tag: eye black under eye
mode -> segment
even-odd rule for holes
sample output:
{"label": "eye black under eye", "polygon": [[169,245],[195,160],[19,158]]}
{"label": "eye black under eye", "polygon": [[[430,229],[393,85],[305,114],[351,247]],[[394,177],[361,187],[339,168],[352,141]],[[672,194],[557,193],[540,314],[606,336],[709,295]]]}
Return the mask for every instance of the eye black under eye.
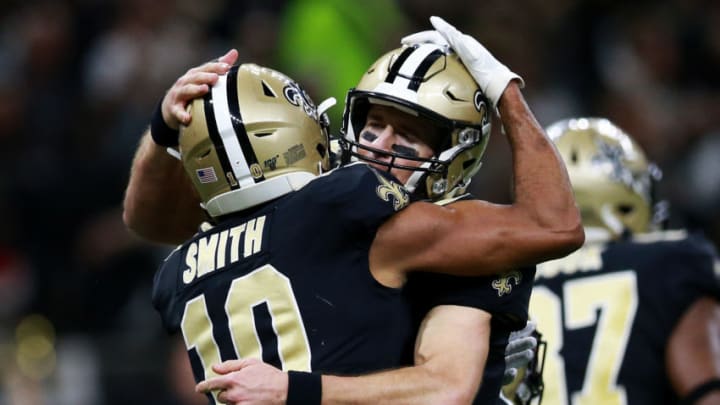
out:
{"label": "eye black under eye", "polygon": [[361,133],[361,135],[362,139],[367,140],[365,141],[371,142],[375,141],[378,137],[378,136],[369,131],[365,131]]}
{"label": "eye black under eye", "polygon": [[416,149],[402,145],[394,144],[391,147],[392,150],[397,153],[401,155],[413,157],[415,157],[419,156],[419,152]]}

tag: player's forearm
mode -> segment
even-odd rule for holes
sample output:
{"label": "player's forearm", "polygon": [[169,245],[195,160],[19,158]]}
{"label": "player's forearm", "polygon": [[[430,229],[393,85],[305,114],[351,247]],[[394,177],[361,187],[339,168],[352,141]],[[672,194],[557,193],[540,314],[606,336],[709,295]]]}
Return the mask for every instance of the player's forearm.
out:
{"label": "player's forearm", "polygon": [[422,367],[409,367],[357,377],[345,377],[322,375],[323,390],[322,399],[322,405],[361,404],[373,405],[378,404],[467,404],[472,401],[472,397],[450,385],[446,384],[443,376]]}
{"label": "player's forearm", "polygon": [[567,237],[568,253],[581,245],[584,239],[579,211],[576,206],[570,181],[564,164],[551,141],[536,120],[516,83],[512,81],[505,91],[498,106],[513,155],[513,173],[514,205],[523,210],[534,222],[539,227],[546,229],[561,238]]}
{"label": "player's forearm", "polygon": [[414,358],[415,366],[386,371],[357,377],[345,377],[323,376],[323,404],[470,404],[477,393],[488,356],[491,314],[475,308],[451,305],[439,305],[430,310],[421,323],[416,340]]}
{"label": "player's forearm", "polygon": [[[685,398],[707,382],[715,380],[720,382],[720,303],[710,297],[704,297],[698,299],[686,310],[670,336],[666,349],[667,369],[670,382],[680,398]],[[695,404],[699,405],[720,403],[720,390],[714,389],[701,397]]]}
{"label": "player's forearm", "polygon": [[149,131],[146,131],[133,161],[123,204],[123,219],[127,227],[141,237],[152,242],[176,244],[192,236],[203,217],[198,198],[184,171],[181,162],[168,154],[163,147],[156,145],[149,136]]}

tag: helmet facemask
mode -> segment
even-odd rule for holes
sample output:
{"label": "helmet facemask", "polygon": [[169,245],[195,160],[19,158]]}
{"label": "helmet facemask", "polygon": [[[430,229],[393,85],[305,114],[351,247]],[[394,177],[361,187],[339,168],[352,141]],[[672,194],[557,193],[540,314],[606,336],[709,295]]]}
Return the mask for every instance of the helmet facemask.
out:
{"label": "helmet facemask", "polygon": [[[409,170],[413,172],[405,184],[406,188],[418,198],[437,200],[457,194],[465,189],[480,166],[480,160],[489,139],[490,123],[487,102],[472,78],[456,56],[445,48],[429,44],[424,44],[394,50],[380,58],[364,75],[357,87],[348,92],[344,115],[341,141],[346,162],[352,159],[364,160],[384,166],[388,169]],[[371,105],[387,106],[423,120],[429,130],[422,138],[435,152],[434,156],[427,158],[409,156],[392,151],[382,150],[361,143],[360,137]],[[377,160],[360,154],[362,150],[369,151],[389,159]],[[418,165],[399,165],[398,158],[418,163]]]}

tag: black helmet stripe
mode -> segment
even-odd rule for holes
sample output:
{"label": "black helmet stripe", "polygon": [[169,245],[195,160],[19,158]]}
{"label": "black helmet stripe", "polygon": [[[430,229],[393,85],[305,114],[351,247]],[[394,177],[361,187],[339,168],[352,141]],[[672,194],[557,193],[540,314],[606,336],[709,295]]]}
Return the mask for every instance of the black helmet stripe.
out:
{"label": "black helmet stripe", "polygon": [[[240,110],[237,87],[237,82],[238,66],[234,66],[228,73],[227,88],[228,103],[231,121],[247,163],[251,167],[258,164],[258,159],[250,142],[242,117]],[[253,177],[256,183],[265,179],[262,174],[260,177]]]}
{"label": "black helmet stripe", "polygon": [[425,44],[416,47],[406,48],[392,65],[384,82],[395,84],[401,84],[399,80],[408,80],[406,87],[411,90],[417,91],[425,76],[434,62],[444,54],[443,50],[434,45],[429,44]]}
{"label": "black helmet stripe", "polygon": [[408,87],[408,88],[412,90],[417,91],[425,76],[432,65],[443,53],[441,50],[437,49],[427,56],[423,60],[415,71]]}
{"label": "black helmet stripe", "polygon": [[213,106],[212,97],[212,92],[208,92],[203,98],[205,117],[207,125],[209,137],[215,148],[219,160],[223,170],[223,179],[230,185],[231,189],[238,189],[240,185],[235,181],[229,181],[226,174],[232,174],[233,170],[217,127]]}
{"label": "black helmet stripe", "polygon": [[226,75],[220,76],[217,83],[211,88],[211,92],[204,97],[205,108],[210,138],[215,146],[222,166],[226,176],[232,175],[236,181],[228,181],[232,189],[241,188],[258,182],[264,179],[264,176],[255,178],[250,170],[253,165],[257,166],[257,159],[251,144],[240,114],[237,87],[237,79],[238,67],[234,67]]}
{"label": "black helmet stripe", "polygon": [[397,76],[400,69],[409,56],[413,53],[416,48],[408,47],[399,55],[397,59],[392,65],[387,76],[385,81],[389,83],[393,82]]}

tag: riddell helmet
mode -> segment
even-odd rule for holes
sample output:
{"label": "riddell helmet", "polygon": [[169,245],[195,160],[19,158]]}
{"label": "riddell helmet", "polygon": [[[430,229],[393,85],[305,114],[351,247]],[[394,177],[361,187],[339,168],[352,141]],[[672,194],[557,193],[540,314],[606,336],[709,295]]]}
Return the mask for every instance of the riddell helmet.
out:
{"label": "riddell helmet", "polygon": [[227,74],[222,76],[205,97],[194,100],[190,106],[193,121],[187,126],[181,126],[179,141],[180,154],[185,169],[200,196],[203,206],[213,218],[251,207],[299,189],[329,167],[327,120],[325,114],[320,117],[313,102],[298,84],[280,72],[253,64],[244,64],[231,68]]}
{"label": "riddell helmet", "polygon": [[[489,104],[477,84],[456,55],[446,48],[431,44],[422,44],[398,48],[384,55],[369,68],[357,86],[348,92],[344,110],[341,142],[346,156],[373,162],[392,168],[414,171],[405,185],[408,190],[421,198],[437,199],[454,196],[465,190],[474,174],[479,170],[490,132]],[[435,155],[428,159],[409,157],[388,151],[384,151],[360,144],[359,135],[365,124],[370,104],[379,104],[396,108],[404,112],[422,117],[433,123],[436,140],[434,147]],[[374,160],[358,155],[358,148],[391,157],[389,162]],[[394,163],[399,158],[422,162],[419,167],[405,166]]]}
{"label": "riddell helmet", "polygon": [[612,237],[618,237],[627,232],[638,233],[651,231],[657,219],[653,218],[655,209],[653,191],[654,183],[661,178],[661,171],[653,164],[649,162],[640,146],[626,133],[607,119],[595,118],[578,118],[559,121],[549,126],[545,131],[555,144],[566,165],[578,205],[581,211],[583,226],[603,228],[610,232]]}

